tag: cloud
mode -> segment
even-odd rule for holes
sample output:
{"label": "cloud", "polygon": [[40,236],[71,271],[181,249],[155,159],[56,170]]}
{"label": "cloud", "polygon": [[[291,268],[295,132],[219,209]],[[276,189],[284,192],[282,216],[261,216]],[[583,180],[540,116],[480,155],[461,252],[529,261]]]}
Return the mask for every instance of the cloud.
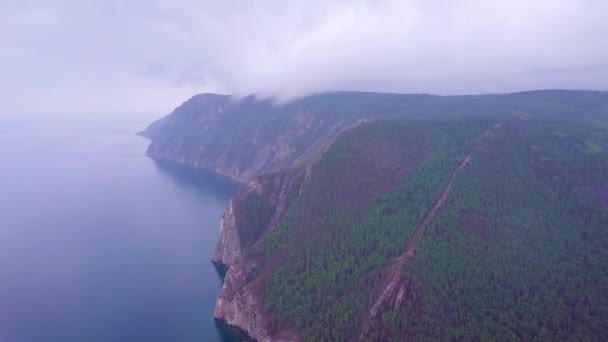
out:
{"label": "cloud", "polygon": [[515,91],[536,88],[579,88],[608,89],[608,20],[608,2],[599,0],[491,1],[473,0],[451,1],[436,0],[320,1],[211,1],[179,0],[171,1],[135,0],[131,1],[53,0],[0,4],[0,43],[3,53],[0,57],[0,71],[4,74],[0,89],[18,111],[43,111],[49,107],[56,111],[73,109],[95,111],[115,110],[125,103],[129,110],[167,110],[195,91],[212,91],[245,95],[253,93],[285,100],[312,93],[339,89],[454,94]]}

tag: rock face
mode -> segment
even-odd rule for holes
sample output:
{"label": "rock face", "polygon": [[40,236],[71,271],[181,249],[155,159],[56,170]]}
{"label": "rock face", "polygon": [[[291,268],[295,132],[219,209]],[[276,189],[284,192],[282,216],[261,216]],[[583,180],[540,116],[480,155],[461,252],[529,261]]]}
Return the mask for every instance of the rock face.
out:
{"label": "rock face", "polygon": [[237,100],[222,95],[205,94],[194,97],[179,107],[166,117],[154,123],[140,134],[152,139],[146,153],[152,157],[196,168],[209,170],[241,182],[246,182],[256,176],[279,170],[310,154],[319,146],[357,119],[357,115],[347,116],[333,112],[325,112],[321,109],[307,103],[298,103],[288,106],[276,106],[270,101],[257,99],[253,97]]}
{"label": "rock face", "polygon": [[233,264],[241,254],[242,248],[236,225],[236,218],[234,212],[234,203],[235,199],[233,196],[230,200],[222,216],[220,223],[220,235],[212,261],[217,264],[220,265],[228,266]]}
{"label": "rock face", "polygon": [[235,263],[245,250],[256,243],[265,233],[275,227],[281,220],[299,190],[300,184],[305,176],[305,171],[296,169],[289,172],[270,174],[254,178],[245,185],[239,191],[229,202],[223,214],[220,224],[220,235],[212,261],[217,264],[221,264],[227,267]]}
{"label": "rock face", "polygon": [[214,311],[214,317],[222,321],[231,326],[237,327],[253,339],[260,341],[266,341],[270,340],[270,336],[266,328],[268,324],[268,318],[264,315],[260,296],[258,296],[249,284],[257,268],[255,261],[243,259],[229,267]]}
{"label": "rock face", "polygon": [[215,318],[223,321],[227,324],[238,328],[257,340],[263,341],[270,340],[270,336],[267,330],[269,319],[264,312],[262,300],[253,280],[260,265],[254,256],[247,254],[247,250],[260,240],[264,235],[278,224],[299,192],[301,184],[305,177],[307,170],[294,169],[288,172],[277,173],[256,177],[245,186],[230,200],[220,222],[220,235],[212,261],[226,270],[224,281],[214,312]]}

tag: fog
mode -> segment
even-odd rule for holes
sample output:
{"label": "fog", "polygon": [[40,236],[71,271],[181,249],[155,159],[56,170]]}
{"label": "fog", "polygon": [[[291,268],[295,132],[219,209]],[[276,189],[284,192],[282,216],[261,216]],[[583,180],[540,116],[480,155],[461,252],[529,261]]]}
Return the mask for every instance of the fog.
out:
{"label": "fog", "polygon": [[164,114],[191,95],[200,92],[215,92],[242,95],[253,93],[283,101],[313,93],[331,90],[359,90],[453,94],[504,92],[544,88],[608,89],[608,2],[599,0],[495,1],[470,0],[460,1],[278,1],[197,1],[193,0],[159,1],[28,0],[0,4],[0,91],[3,107],[0,118],[13,117],[126,115],[153,118]]}

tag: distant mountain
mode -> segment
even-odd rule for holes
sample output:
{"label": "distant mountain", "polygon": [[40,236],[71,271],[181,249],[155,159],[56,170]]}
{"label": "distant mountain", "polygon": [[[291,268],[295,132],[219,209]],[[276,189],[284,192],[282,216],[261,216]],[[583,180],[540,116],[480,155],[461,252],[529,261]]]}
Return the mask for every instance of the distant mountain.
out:
{"label": "distant mountain", "polygon": [[499,95],[443,96],[341,92],[316,95],[281,105],[251,97],[240,99],[210,94],[197,95],[141,133],[153,139],[147,153],[153,157],[214,171],[246,183],[230,201],[221,222],[221,234],[213,261],[227,271],[214,316],[260,340],[326,340],[453,339],[466,340],[515,339],[604,340],[608,334],[608,92],[548,90]]}
{"label": "distant mountain", "polygon": [[377,118],[396,118],[443,119],[474,115],[511,114],[522,112],[540,115],[595,115],[605,109],[607,92],[569,91],[536,91],[503,95],[455,96],[412,95],[356,92],[344,92],[326,93],[307,97],[282,105],[275,105],[271,100],[260,100],[253,96],[235,100],[227,95],[207,94],[196,95],[177,108],[172,113],[150,125],[142,134],[153,139],[147,152],[150,156],[196,167],[208,169],[240,181],[246,181],[257,175],[280,170],[301,160],[315,152],[345,128],[362,121]]}

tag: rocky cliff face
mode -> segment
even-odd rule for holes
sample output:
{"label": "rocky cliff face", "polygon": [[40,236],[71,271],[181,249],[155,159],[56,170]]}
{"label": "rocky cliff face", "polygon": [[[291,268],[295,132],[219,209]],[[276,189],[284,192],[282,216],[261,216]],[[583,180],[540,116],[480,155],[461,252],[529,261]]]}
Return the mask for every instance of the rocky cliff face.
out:
{"label": "rocky cliff face", "polygon": [[242,247],[237,228],[237,221],[234,212],[234,206],[235,198],[231,198],[222,216],[220,223],[220,235],[212,261],[218,265],[222,265],[226,267],[233,264],[241,254],[242,250]]}
{"label": "rocky cliff face", "polygon": [[266,328],[270,319],[264,313],[262,299],[255,291],[250,283],[255,273],[258,266],[254,260],[248,259],[240,259],[228,268],[220,294],[218,298],[214,312],[214,317],[224,322],[229,325],[240,329],[253,339],[260,341],[270,341],[270,334]]}
{"label": "rocky cliff face", "polygon": [[212,261],[217,264],[221,264],[227,267],[234,264],[246,249],[253,245],[267,232],[273,229],[280,221],[295,198],[305,174],[304,170],[295,169],[288,172],[277,173],[256,177],[243,186],[235,196],[231,198],[223,214],[220,224],[220,235]]}
{"label": "rocky cliff face", "polygon": [[226,270],[223,287],[217,301],[214,313],[215,318],[240,329],[251,337],[261,341],[271,340],[267,328],[270,318],[265,314],[261,297],[254,281],[255,274],[260,268],[260,263],[253,255],[246,255],[248,249],[254,245],[268,232],[278,224],[299,192],[301,184],[306,175],[306,170],[294,169],[290,171],[262,176],[253,179],[230,200],[220,222],[220,237],[212,261]]}
{"label": "rocky cliff face", "polygon": [[147,151],[148,156],[196,168],[206,169],[244,183],[256,176],[280,170],[315,151],[317,147],[321,145],[355,120],[357,116],[349,117],[330,111],[326,112],[319,108],[305,103],[299,103],[287,106],[276,106],[268,100],[258,100],[253,97],[237,100],[217,95],[205,94],[193,98],[185,103],[168,116],[156,122],[141,133],[152,139]]}

